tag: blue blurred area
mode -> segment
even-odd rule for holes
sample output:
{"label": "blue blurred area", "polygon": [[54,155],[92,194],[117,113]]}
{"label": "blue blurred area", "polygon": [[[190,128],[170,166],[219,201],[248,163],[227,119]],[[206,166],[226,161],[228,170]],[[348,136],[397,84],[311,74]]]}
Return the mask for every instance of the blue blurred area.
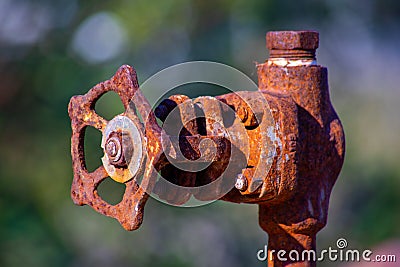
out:
{"label": "blue blurred area", "polygon": [[[69,196],[72,173],[70,150],[70,123],[67,112],[67,104],[72,95],[84,93],[97,83],[110,78],[121,64],[130,64],[137,70],[140,82],[166,67],[190,60],[211,60],[231,65],[256,80],[255,62],[263,62],[268,56],[265,46],[265,33],[270,30],[312,29],[320,32],[320,47],[317,53],[319,63],[328,67],[332,101],[345,127],[347,148],[345,165],[332,194],[328,225],[318,236],[319,248],[332,246],[339,237],[345,237],[353,247],[372,248],[393,239],[400,239],[400,167],[398,161],[400,153],[399,135],[400,131],[400,75],[400,2],[387,0],[345,1],[314,0],[298,1],[209,1],[117,0],[113,1],[43,0],[0,0],[0,139],[1,155],[0,180],[0,266],[223,266],[264,266],[255,256],[267,241],[267,236],[258,226],[257,207],[217,202],[204,207],[188,209],[175,208],[150,200],[146,207],[144,225],[136,232],[125,232],[115,220],[97,214],[89,208],[74,206]],[[99,134],[88,133],[89,164],[100,164]],[[122,111],[116,96],[109,96],[99,104],[99,110],[109,117]],[[111,183],[104,189],[111,201],[118,199],[121,188]],[[323,263],[319,266],[336,266],[335,263]]]}

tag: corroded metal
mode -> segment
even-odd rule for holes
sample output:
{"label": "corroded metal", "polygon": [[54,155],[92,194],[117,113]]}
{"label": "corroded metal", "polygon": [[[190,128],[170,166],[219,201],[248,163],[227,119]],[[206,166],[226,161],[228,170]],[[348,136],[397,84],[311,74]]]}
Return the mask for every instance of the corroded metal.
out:
{"label": "corroded metal", "polygon": [[[259,89],[266,93],[273,94],[279,94],[289,97],[296,105],[297,134],[286,135],[287,149],[296,155],[294,162],[296,169],[287,174],[295,178],[296,182],[293,188],[287,188],[279,193],[285,198],[277,198],[270,202],[260,204],[259,217],[261,226],[269,235],[268,251],[283,249],[288,251],[292,249],[299,251],[315,249],[316,241],[316,233],[326,225],[329,199],[332,188],[338,176],[344,160],[344,132],[339,119],[330,101],[326,68],[318,65],[301,62],[288,68],[268,62],[258,65]],[[318,47],[318,35],[314,32],[290,32],[290,34],[279,32],[267,35],[267,42],[271,51],[277,47],[281,49],[314,50]],[[270,262],[270,266],[314,266],[316,262],[303,262],[298,264],[287,262],[280,262],[275,258]],[[285,39],[289,36],[295,38],[297,44],[292,47],[280,47],[280,43],[290,43],[292,39]]]}
{"label": "corroded metal", "polygon": [[[72,127],[71,150],[74,173],[74,178],[71,189],[71,197],[76,205],[89,205],[98,212],[117,219],[126,230],[136,230],[142,222],[144,207],[148,197],[146,190],[153,185],[152,176],[153,168],[144,168],[145,164],[155,165],[161,154],[161,140],[160,136],[161,130],[156,124],[154,115],[149,112],[150,107],[147,101],[140,92],[135,71],[130,66],[122,66],[112,79],[94,86],[87,94],[72,97],[69,104],[68,109]],[[113,179],[125,183],[126,188],[122,201],[116,205],[111,205],[102,199],[97,192],[97,188],[110,174],[104,165],[89,173],[85,165],[84,145],[85,127],[92,126],[103,133],[103,137],[109,123],[95,112],[94,108],[97,100],[107,91],[114,91],[119,95],[126,111],[120,116],[133,123],[139,130],[140,140],[140,146],[135,146],[135,151],[141,150],[147,153],[147,159],[143,157],[139,158],[139,167],[133,175],[126,179],[130,169],[115,167]],[[143,127],[135,112],[139,112],[141,116],[148,119]],[[135,178],[143,174],[142,181],[139,186]]]}
{"label": "corroded metal", "polygon": [[[115,218],[128,230],[139,228],[143,215],[143,209],[149,192],[153,192],[166,201],[175,205],[184,204],[192,196],[205,201],[217,198],[236,203],[253,203],[259,205],[259,224],[269,235],[268,252],[295,249],[300,253],[305,250],[315,249],[317,232],[326,225],[330,193],[342,167],[344,156],[344,135],[342,125],[331,104],[327,79],[327,69],[316,64],[315,52],[318,46],[318,33],[307,31],[287,31],[267,33],[267,47],[270,51],[270,57],[265,63],[257,65],[259,88],[257,92],[244,91],[213,97],[200,97],[193,99],[183,95],[173,95],[159,104],[154,114],[139,88],[134,70],[128,66],[122,66],[113,78],[92,88],[86,95],[72,97],[69,108],[73,131],[71,150],[73,160],[74,176],[71,193],[75,203],[81,205],[88,204],[99,212]],[[87,126],[95,127],[103,133],[102,146],[104,150],[103,165],[90,174],[85,167],[83,144],[84,131]],[[110,90],[118,92],[126,111],[109,122],[97,115],[94,110],[95,103],[101,95]],[[97,195],[96,187],[108,176],[127,185],[122,202],[114,206],[108,204]],[[280,261],[276,258],[268,258],[270,266],[315,266],[314,261]],[[154,181],[157,171],[166,179]],[[156,123],[155,114],[162,122],[162,128]],[[179,186],[167,190],[168,183]],[[202,186],[214,183],[212,189]],[[138,179],[143,173],[143,180]]]}

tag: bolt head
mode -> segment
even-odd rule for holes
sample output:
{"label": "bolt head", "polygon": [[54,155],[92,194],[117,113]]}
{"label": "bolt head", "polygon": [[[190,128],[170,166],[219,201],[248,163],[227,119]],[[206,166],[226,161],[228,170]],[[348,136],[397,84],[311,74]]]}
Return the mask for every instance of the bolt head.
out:
{"label": "bolt head", "polygon": [[109,140],[109,141],[106,146],[107,152],[111,157],[115,157],[117,154],[117,145],[115,141],[113,140]]}
{"label": "bolt head", "polygon": [[241,191],[245,191],[247,188],[247,180],[244,176],[243,174],[239,174],[236,180],[235,184],[235,188]]}
{"label": "bolt head", "polygon": [[105,152],[106,152],[111,162],[115,162],[119,161],[122,155],[122,151],[121,140],[116,136],[111,136],[106,142],[105,148]]}
{"label": "bolt head", "polygon": [[281,50],[293,50],[297,49],[302,50],[314,50],[318,48],[319,42],[319,33],[315,31],[272,31],[267,33],[266,37],[267,47],[270,50],[274,49]]}

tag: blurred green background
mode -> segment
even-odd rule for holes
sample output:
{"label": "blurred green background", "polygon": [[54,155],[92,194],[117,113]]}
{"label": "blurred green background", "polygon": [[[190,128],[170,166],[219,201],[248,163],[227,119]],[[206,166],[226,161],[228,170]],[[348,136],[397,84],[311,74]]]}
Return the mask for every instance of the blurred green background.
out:
{"label": "blurred green background", "polygon": [[[328,68],[332,101],[343,123],[346,132],[347,152],[344,167],[332,193],[328,224],[318,235],[318,248],[333,246],[339,237],[345,237],[353,248],[373,248],[400,241],[400,135],[400,49],[400,2],[375,0],[357,1],[308,0],[304,1],[200,1],[144,1],[116,0],[112,1],[44,0],[0,0],[0,142],[1,152],[0,183],[0,266],[233,266],[265,266],[256,259],[256,253],[267,243],[267,236],[258,226],[257,206],[218,202],[198,208],[175,208],[150,199],[147,205],[143,226],[136,232],[125,232],[115,220],[96,214],[90,207],[75,207],[69,196],[72,173],[70,150],[70,123],[67,112],[67,105],[72,95],[85,93],[95,84],[112,76],[121,64],[130,64],[136,68],[140,82],[166,67],[190,60],[210,60],[230,65],[244,72],[256,81],[255,62],[263,62],[268,56],[265,46],[265,33],[270,30],[311,29],[320,31],[320,47],[317,52],[318,62]],[[100,164],[100,132],[88,131],[87,145],[89,165]],[[106,96],[98,105],[99,111],[108,118],[122,110],[115,95]],[[122,188],[110,181],[105,186],[109,201],[115,201]]]}

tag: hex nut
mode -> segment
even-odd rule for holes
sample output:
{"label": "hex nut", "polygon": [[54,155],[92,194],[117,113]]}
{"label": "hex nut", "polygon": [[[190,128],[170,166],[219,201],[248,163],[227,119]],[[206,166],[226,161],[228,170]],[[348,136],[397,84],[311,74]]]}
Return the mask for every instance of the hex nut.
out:
{"label": "hex nut", "polygon": [[266,34],[266,38],[267,48],[270,50],[274,49],[281,50],[293,50],[297,49],[304,50],[314,50],[318,48],[319,42],[319,33],[315,31],[271,31]]}

